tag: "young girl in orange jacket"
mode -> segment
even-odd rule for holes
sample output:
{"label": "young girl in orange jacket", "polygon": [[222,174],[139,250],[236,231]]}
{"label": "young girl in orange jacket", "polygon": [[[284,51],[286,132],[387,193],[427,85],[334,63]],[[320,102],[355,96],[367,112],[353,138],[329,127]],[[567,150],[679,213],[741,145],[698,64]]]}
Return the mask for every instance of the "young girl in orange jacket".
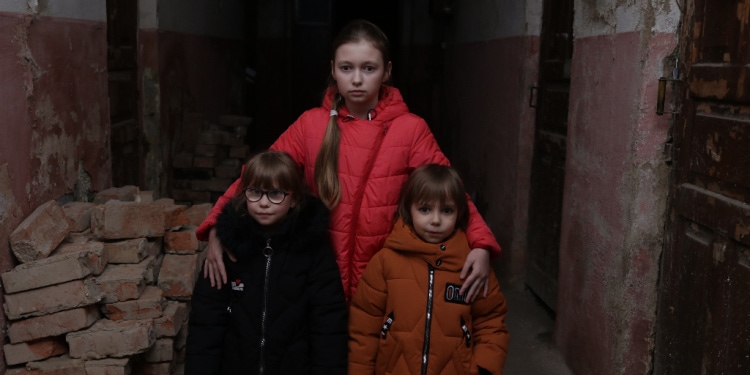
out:
{"label": "young girl in orange jacket", "polygon": [[[372,256],[380,249],[391,228],[401,186],[413,169],[427,163],[450,165],[424,120],[409,112],[398,89],[388,85],[391,77],[391,64],[387,37],[377,26],[366,21],[356,20],[345,26],[333,42],[331,64],[331,80],[321,107],[306,111],[284,132],[270,148],[287,152],[293,157],[303,170],[306,181],[313,191],[331,210],[329,230],[347,300],[353,295],[362,272]],[[466,259],[462,272],[469,300],[487,290],[490,254],[499,255],[500,247],[473,204],[469,202],[470,216],[467,235],[473,250]],[[218,289],[227,282],[221,247],[212,229],[218,214],[237,189],[236,181],[216,203],[209,216],[197,230],[198,239],[209,242],[204,274]]]}
{"label": "young girl in orange jacket", "polygon": [[375,254],[366,268],[350,306],[348,375],[417,374],[452,375],[457,374],[501,375],[507,351],[509,335],[504,321],[507,311],[505,300],[495,276],[491,273],[489,279],[489,294],[470,303],[459,291],[463,283],[460,273],[464,260],[471,250],[464,231],[468,222],[469,211],[460,177],[454,168],[433,164],[417,168],[405,183],[398,207],[397,221],[382,250]]}

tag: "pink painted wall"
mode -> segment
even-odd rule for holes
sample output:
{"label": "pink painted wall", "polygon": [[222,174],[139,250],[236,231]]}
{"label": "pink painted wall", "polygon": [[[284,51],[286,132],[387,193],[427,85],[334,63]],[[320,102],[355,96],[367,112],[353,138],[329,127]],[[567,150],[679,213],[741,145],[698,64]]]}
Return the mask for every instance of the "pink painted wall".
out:
{"label": "pink painted wall", "polygon": [[445,150],[452,162],[463,174],[467,187],[475,196],[475,202],[504,250],[497,262],[498,277],[524,279],[528,201],[535,115],[528,105],[529,88],[535,83],[538,69],[539,36],[517,36],[478,42],[457,43],[446,48],[445,79],[445,104],[441,121],[451,127],[438,132],[451,140],[452,148]]}
{"label": "pink painted wall", "polygon": [[[41,203],[75,193],[76,183],[85,188],[100,190],[111,185],[109,142],[109,106],[107,85],[106,26],[103,22],[75,20],[63,18],[0,12],[0,103],[0,187],[0,272],[5,272],[14,266],[15,262],[9,247],[8,238],[13,229]],[[85,173],[83,178],[79,177],[79,166]],[[4,370],[4,360],[0,365],[0,371]],[[0,324],[5,324],[3,315]]]}
{"label": "pink painted wall", "polygon": [[578,374],[648,374],[651,368],[659,259],[661,251],[668,182],[668,165],[664,162],[663,151],[670,124],[668,118],[655,115],[657,80],[662,74],[663,61],[676,46],[676,36],[670,33],[645,34],[638,32],[626,32],[613,35],[576,38],[572,67],[566,172],[561,241],[557,316],[555,336],[558,344],[570,367]]}

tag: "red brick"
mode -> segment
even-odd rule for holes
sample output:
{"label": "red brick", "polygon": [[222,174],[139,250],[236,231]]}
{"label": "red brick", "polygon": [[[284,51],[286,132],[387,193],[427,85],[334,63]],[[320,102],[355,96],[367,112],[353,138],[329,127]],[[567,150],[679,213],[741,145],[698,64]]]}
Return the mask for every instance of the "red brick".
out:
{"label": "red brick", "polygon": [[73,309],[26,319],[11,322],[8,331],[8,337],[11,343],[17,343],[34,340],[41,338],[60,335],[79,330],[90,326],[101,317],[98,306],[94,305]]}
{"label": "red brick", "polygon": [[90,360],[84,361],[86,373],[88,375],[130,375],[132,366],[131,364],[132,360],[129,358],[109,358],[98,360]]}
{"label": "red brick", "polygon": [[100,205],[93,210],[91,218],[91,227],[92,231],[97,238],[104,239],[120,239],[163,236],[164,232],[164,216],[163,207],[155,204],[144,204],[125,202],[110,201],[109,203]]}
{"label": "red brick", "polygon": [[193,287],[198,275],[197,267],[198,255],[184,255],[166,254],[159,273],[158,281],[158,285],[164,292],[164,296],[168,298],[180,300],[189,300],[192,295]]}
{"label": "red brick", "polygon": [[144,363],[146,362],[136,365],[135,372],[140,375],[173,375],[174,369],[174,363],[170,362],[154,363]]}
{"label": "red brick", "polygon": [[90,228],[89,228],[81,232],[72,232],[74,231],[69,232],[65,239],[63,243],[83,243],[88,242],[96,239],[91,232]]}
{"label": "red brick", "polygon": [[79,359],[70,358],[67,354],[61,356],[51,358],[41,361],[28,362],[22,371],[14,370],[6,371],[5,375],[25,374],[42,375],[86,375],[84,367],[84,362]]}
{"label": "red brick", "polygon": [[139,298],[143,292],[146,286],[146,268],[140,264],[123,264],[111,265],[99,276],[94,279],[96,283],[101,289],[103,293],[102,303],[111,303],[130,300]]}
{"label": "red brick", "polygon": [[183,302],[173,301],[166,301],[162,316],[154,320],[154,327],[157,338],[168,337],[176,337],[185,322],[188,318],[188,313],[187,304]]}
{"label": "red brick", "polygon": [[157,339],[153,346],[147,351],[143,355],[143,359],[148,363],[171,362],[174,358],[174,351],[173,340],[170,338],[160,338],[162,339]]}
{"label": "red brick", "polygon": [[164,207],[165,226],[165,230],[176,229],[189,224],[189,218],[185,214],[186,206],[182,205],[173,205]]}
{"label": "red brick", "polygon": [[137,202],[139,195],[139,189],[137,186],[129,185],[119,187],[114,187],[109,189],[103,190],[97,193],[94,198],[94,203],[102,204],[112,200],[126,202]]}
{"label": "red brick", "polygon": [[34,361],[38,361],[63,354],[67,352],[67,347],[64,340],[60,338],[47,338],[31,342],[27,342],[16,344],[7,344],[3,346],[6,364],[13,365]]}
{"label": "red brick", "polygon": [[7,293],[14,293],[48,286],[74,280],[82,279],[94,272],[100,272],[100,263],[95,261],[89,262],[92,258],[101,259],[103,252],[102,243],[90,242],[83,244],[70,244],[70,246],[85,248],[78,252],[56,254],[46,258],[22,264],[1,275],[4,288]]}
{"label": "red brick", "polygon": [[154,201],[154,192],[152,191],[139,191],[139,195],[136,201],[140,203],[146,204],[153,203]]}
{"label": "red brick", "polygon": [[[53,255],[75,254],[84,253],[86,256],[85,261],[92,274],[99,275],[104,270],[108,263],[108,258],[106,253],[104,250],[104,243],[97,241],[89,241],[84,243],[63,243],[56,249]],[[85,258],[80,258],[82,262]]]}
{"label": "red brick", "polygon": [[144,352],[154,344],[155,340],[152,320],[111,321],[103,318],[88,329],[67,334],[66,339],[69,345],[69,354],[72,358],[91,359],[99,359],[107,357],[124,357]]}
{"label": "red brick", "polygon": [[195,204],[186,209],[185,213],[189,220],[189,224],[197,227],[205,220],[213,206],[213,204],[209,203],[201,203],[199,204]]}
{"label": "red brick", "polygon": [[97,204],[90,202],[68,202],[61,207],[72,223],[72,227],[71,230],[75,232],[82,232],[90,227],[90,218],[92,210]]}
{"label": "red brick", "polygon": [[16,320],[22,318],[38,316],[89,305],[96,303],[102,298],[102,293],[100,288],[90,279],[83,279],[18,293],[6,295],[4,307],[7,319]]}
{"label": "red brick", "polygon": [[195,233],[196,227],[188,227],[179,231],[166,232],[164,236],[164,251],[169,254],[192,254],[197,252],[199,248],[199,242]]}
{"label": "red brick", "polygon": [[159,199],[154,201],[153,204],[154,204],[166,207],[169,206],[173,206],[176,204],[175,203],[174,199],[170,198],[161,198]]}
{"label": "red brick", "polygon": [[165,301],[163,297],[163,293],[160,288],[153,286],[147,286],[139,299],[102,305],[102,309],[107,317],[111,320],[115,321],[124,320],[137,320],[155,318],[159,318],[163,316],[163,310]]}
{"label": "red brick", "polygon": [[22,263],[33,261],[47,257],[65,238],[70,230],[72,225],[61,207],[54,201],[50,201],[41,205],[35,210],[25,219],[21,223],[10,235],[9,240],[11,248],[17,259]]}
{"label": "red brick", "polygon": [[132,239],[115,242],[108,242],[104,244],[104,249],[107,255],[108,261],[111,264],[135,264],[140,262],[148,256],[147,250],[149,242],[147,238],[139,238],[137,239]]}

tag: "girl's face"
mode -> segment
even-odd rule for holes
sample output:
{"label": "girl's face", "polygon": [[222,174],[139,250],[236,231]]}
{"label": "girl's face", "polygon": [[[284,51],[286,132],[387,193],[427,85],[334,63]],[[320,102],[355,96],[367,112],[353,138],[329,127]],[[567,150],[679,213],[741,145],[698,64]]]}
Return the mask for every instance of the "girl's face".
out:
{"label": "girl's face", "polygon": [[423,240],[428,243],[436,244],[441,242],[454,233],[457,216],[457,211],[453,202],[448,202],[444,205],[437,203],[413,203],[410,210],[413,223],[413,227],[417,235]]}
{"label": "girl's face", "polygon": [[338,47],[335,54],[335,60],[331,62],[332,76],[336,82],[338,90],[345,100],[347,108],[355,116],[362,119],[366,118],[367,111],[374,108],[378,101],[380,86],[389,79],[391,72],[391,63],[385,64],[383,60],[381,52],[366,41],[361,41],[354,43],[346,43]]}
{"label": "girl's face", "polygon": [[245,192],[247,209],[250,215],[262,226],[269,231],[275,228],[287,215],[289,211],[294,205],[294,197],[282,189],[274,188],[267,190],[254,187],[249,187]]}

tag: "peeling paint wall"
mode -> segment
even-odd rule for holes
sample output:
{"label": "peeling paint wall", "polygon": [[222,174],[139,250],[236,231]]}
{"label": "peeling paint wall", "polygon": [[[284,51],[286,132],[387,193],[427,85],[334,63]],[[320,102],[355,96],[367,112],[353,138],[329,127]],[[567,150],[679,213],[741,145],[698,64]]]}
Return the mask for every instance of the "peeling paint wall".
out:
{"label": "peeling paint wall", "polygon": [[447,24],[444,104],[441,121],[447,128],[437,130],[437,134],[450,141],[451,147],[445,150],[452,162],[463,174],[470,192],[503,249],[501,256],[496,261],[498,276],[523,282],[525,275],[525,261],[531,163],[533,152],[535,113],[529,106],[529,89],[537,80],[542,1],[514,1],[483,0],[467,2],[456,2]]}
{"label": "peeling paint wall", "polygon": [[[85,184],[96,191],[110,186],[111,179],[109,146],[109,109],[107,87],[106,24],[105,2],[90,0],[20,1],[9,0],[0,3],[0,83],[0,100],[3,104],[0,108],[0,183],[0,272],[5,272],[15,264],[7,239],[14,228],[40,204],[48,200],[85,198],[78,193]],[[4,360],[0,365],[0,369],[4,368]]]}
{"label": "peeling paint wall", "polygon": [[680,13],[673,0],[639,2],[612,0],[578,0],[575,4],[575,47],[572,65],[567,158],[561,241],[556,340],[573,371],[582,374],[649,374],[651,370],[655,326],[658,270],[665,218],[669,168],[663,157],[670,126],[669,116],[655,116],[657,79],[668,74],[671,65],[669,57],[677,46],[677,29]]}

